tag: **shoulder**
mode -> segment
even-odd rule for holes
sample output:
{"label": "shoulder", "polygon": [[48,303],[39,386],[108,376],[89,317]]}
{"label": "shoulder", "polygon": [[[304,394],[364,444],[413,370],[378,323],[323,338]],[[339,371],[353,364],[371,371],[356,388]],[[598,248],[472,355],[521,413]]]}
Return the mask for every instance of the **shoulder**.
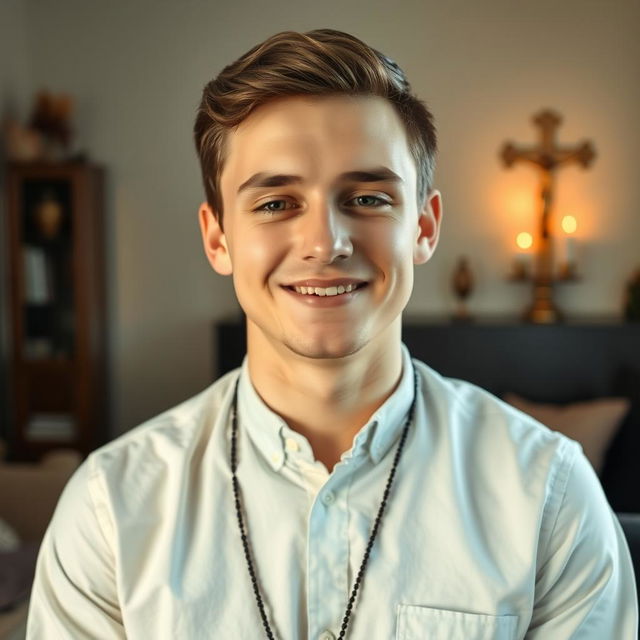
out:
{"label": "shoulder", "polygon": [[431,439],[437,450],[434,455],[447,468],[453,467],[459,471],[454,480],[458,494],[473,496],[474,504],[486,504],[487,495],[491,497],[491,504],[479,518],[488,518],[485,524],[489,529],[495,526],[496,512],[502,515],[502,526],[505,531],[513,530],[513,540],[530,540],[530,549],[547,547],[552,535],[558,535],[557,521],[562,505],[567,518],[567,527],[578,520],[585,501],[593,503],[591,509],[599,513],[599,518],[608,519],[608,506],[595,475],[582,451],[580,444],[544,425],[483,389],[466,381],[443,377],[422,362],[413,360],[420,377],[422,410],[425,414],[427,429],[436,432]]}
{"label": "shoulder", "polygon": [[112,480],[137,482],[147,476],[153,476],[170,468],[182,467],[202,456],[212,436],[222,428],[230,407],[234,386],[240,370],[236,368],[196,395],[141,424],[92,452],[85,461],[89,481],[96,481],[99,477],[108,482]]}
{"label": "shoulder", "polygon": [[511,463],[514,471],[518,470],[521,474],[545,476],[549,482],[562,484],[578,456],[582,456],[582,448],[578,443],[562,434],[551,429],[487,391],[471,383],[461,380],[443,377],[424,363],[414,359],[414,364],[420,376],[423,406],[427,416],[433,416],[432,425],[441,431],[446,441],[453,443],[468,456],[481,458],[488,461],[499,459],[505,464]]}
{"label": "shoulder", "polygon": [[[127,538],[124,532],[137,531],[142,539],[172,522],[183,506],[180,496],[198,488],[197,483],[203,478],[206,485],[212,478],[213,470],[220,466],[219,452],[224,449],[227,432],[225,427],[239,370],[237,368],[191,398],[147,421],[92,452],[69,479],[59,499],[46,538],[49,554],[57,553],[67,572],[83,573],[87,567],[94,567],[108,557],[121,552],[120,541]],[[124,545],[133,548],[132,537]]]}

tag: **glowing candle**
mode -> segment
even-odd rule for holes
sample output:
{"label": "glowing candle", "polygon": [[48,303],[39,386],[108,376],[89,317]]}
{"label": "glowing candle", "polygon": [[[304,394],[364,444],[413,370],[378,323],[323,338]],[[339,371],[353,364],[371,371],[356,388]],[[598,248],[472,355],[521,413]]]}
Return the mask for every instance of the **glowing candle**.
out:
{"label": "glowing candle", "polygon": [[524,277],[528,275],[531,270],[532,264],[532,258],[531,249],[533,245],[533,238],[531,234],[527,232],[521,232],[516,237],[516,245],[517,249],[515,259],[515,273],[516,277]]}
{"label": "glowing candle", "polygon": [[577,229],[577,222],[575,217],[570,215],[562,217],[561,225],[562,229],[565,234],[564,241],[564,251],[562,269],[564,272],[570,274],[575,270],[576,256],[576,240],[573,236]]}

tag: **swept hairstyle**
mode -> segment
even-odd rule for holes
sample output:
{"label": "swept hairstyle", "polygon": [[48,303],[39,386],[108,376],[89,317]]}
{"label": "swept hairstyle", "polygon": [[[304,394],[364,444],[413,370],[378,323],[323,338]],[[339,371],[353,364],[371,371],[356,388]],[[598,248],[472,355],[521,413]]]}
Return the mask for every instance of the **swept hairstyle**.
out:
{"label": "swept hairstyle", "polygon": [[332,29],[319,29],[303,33],[288,31],[277,33],[251,49],[237,60],[223,69],[218,76],[205,85],[195,120],[194,135],[207,201],[222,227],[223,205],[220,190],[220,178],[224,166],[226,134],[248,117],[253,110],[272,99],[303,95],[366,95],[384,97],[394,106],[405,128],[409,148],[417,169],[417,200],[420,210],[432,185],[437,147],[436,133],[432,115],[425,104],[414,95],[403,71],[394,61],[350,34]]}

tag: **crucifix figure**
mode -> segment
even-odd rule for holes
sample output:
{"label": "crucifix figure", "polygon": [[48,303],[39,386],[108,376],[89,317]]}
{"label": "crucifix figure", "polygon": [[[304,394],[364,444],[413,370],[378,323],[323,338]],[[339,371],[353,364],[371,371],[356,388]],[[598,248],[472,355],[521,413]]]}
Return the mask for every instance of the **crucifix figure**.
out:
{"label": "crucifix figure", "polygon": [[540,193],[540,211],[536,270],[534,274],[534,303],[526,315],[527,319],[536,322],[547,323],[556,321],[561,317],[552,300],[553,276],[553,254],[550,224],[552,210],[555,172],[560,168],[572,164],[578,164],[587,169],[595,157],[595,151],[589,141],[573,147],[558,146],[555,139],[557,130],[562,121],[561,116],[549,109],[534,115],[533,121],[540,131],[540,140],[537,146],[520,148],[508,141],[501,150],[501,157],[506,167],[510,167],[519,162],[528,162],[538,168],[541,176]]}

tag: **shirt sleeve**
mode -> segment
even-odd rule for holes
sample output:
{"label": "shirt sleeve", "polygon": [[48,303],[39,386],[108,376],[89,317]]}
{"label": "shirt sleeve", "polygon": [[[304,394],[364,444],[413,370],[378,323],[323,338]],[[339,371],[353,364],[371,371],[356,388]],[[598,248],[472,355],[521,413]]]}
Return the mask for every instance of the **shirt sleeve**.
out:
{"label": "shirt sleeve", "polygon": [[574,454],[566,464],[566,469],[558,474],[559,504],[550,523],[550,534],[542,546],[538,559],[533,613],[526,640],[541,640],[545,639],[600,640],[607,638],[622,640],[637,640],[638,610],[635,580],[631,558],[624,534],[616,516],[610,508],[595,472],[577,444],[572,443],[570,449]]}
{"label": "shirt sleeve", "polygon": [[100,500],[96,501],[99,489],[99,478],[93,471],[91,455],[76,471],[63,490],[55,511],[41,544],[30,602],[27,626],[27,640],[40,640],[54,638],[79,640],[100,638],[106,640],[126,638],[117,594],[114,555],[112,550],[113,534],[108,513]]}

